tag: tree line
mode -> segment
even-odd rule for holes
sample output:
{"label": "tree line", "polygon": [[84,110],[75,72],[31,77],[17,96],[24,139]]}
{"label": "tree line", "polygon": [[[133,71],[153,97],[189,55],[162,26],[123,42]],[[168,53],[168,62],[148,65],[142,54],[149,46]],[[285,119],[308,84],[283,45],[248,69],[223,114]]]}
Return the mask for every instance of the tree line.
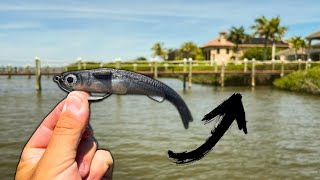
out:
{"label": "tree line", "polygon": [[[259,17],[254,20],[255,24],[249,27],[255,31],[251,35],[245,32],[245,28],[243,26],[237,27],[232,26],[229,30],[227,37],[227,39],[235,44],[233,48],[235,55],[235,59],[238,60],[239,58],[239,45],[244,43],[250,38],[258,36],[258,37],[263,38],[264,45],[263,49],[259,48],[249,48],[245,53],[243,58],[251,58],[251,56],[258,56],[264,59],[275,59],[276,47],[276,43],[280,41],[284,37],[285,33],[289,28],[281,25],[281,21],[279,16],[268,19],[264,16]],[[184,58],[191,58],[195,60],[203,60],[204,56],[200,48],[194,43],[190,41],[183,44],[179,48],[175,49],[170,49],[164,48],[164,42],[157,42],[151,47],[153,57],[158,57],[164,60],[180,60]],[[298,50],[302,48],[306,48],[307,44],[305,40],[299,36],[294,36],[288,40],[290,47],[294,50],[296,59],[297,59]],[[268,44],[271,40],[272,44],[272,49],[268,48]],[[175,57],[173,59],[169,57]]]}

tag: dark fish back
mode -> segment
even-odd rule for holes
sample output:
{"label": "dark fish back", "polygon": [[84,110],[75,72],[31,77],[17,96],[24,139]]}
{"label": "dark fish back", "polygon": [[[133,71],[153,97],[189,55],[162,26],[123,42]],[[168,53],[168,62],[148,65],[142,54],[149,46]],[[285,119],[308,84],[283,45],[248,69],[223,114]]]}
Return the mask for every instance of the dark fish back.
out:
{"label": "dark fish back", "polygon": [[190,121],[191,123],[193,120],[193,118],[190,111],[187,106],[183,100],[174,90],[167,86],[166,86],[162,88],[164,88],[167,89],[163,92],[165,92],[165,98],[173,104],[177,109],[178,110],[183,122],[184,127],[187,129]]}
{"label": "dark fish back", "polygon": [[188,128],[189,122],[193,122],[193,118],[190,111],[185,103],[181,97],[175,91],[165,84],[155,79],[153,79],[144,75],[138,74],[131,72],[126,71],[125,76],[129,79],[134,79],[135,83],[140,84],[142,87],[143,83],[146,89],[146,92],[151,91],[160,92],[164,94],[165,98],[166,99],[173,104],[176,108],[178,110],[183,122],[183,124],[186,129]]}

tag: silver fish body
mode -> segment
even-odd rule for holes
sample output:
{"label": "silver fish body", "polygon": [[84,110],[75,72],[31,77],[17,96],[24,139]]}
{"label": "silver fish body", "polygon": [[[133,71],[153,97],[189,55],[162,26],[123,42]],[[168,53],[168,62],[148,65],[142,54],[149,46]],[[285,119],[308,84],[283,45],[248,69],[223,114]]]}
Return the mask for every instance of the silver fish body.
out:
{"label": "silver fish body", "polygon": [[124,95],[125,94],[146,95],[155,100],[161,103],[165,98],[172,103],[178,110],[183,122],[184,126],[187,130],[189,122],[193,121],[192,116],[187,106],[180,96],[172,89],[170,87],[159,81],[138,73],[133,72],[124,70],[113,69],[107,68],[103,68],[99,69],[87,70],[73,71],[64,73],[60,76],[55,76],[54,79],[64,91],[70,92],[74,90],[85,91],[91,93],[102,93],[107,94],[103,97],[96,98],[96,100],[102,99],[112,94]]}

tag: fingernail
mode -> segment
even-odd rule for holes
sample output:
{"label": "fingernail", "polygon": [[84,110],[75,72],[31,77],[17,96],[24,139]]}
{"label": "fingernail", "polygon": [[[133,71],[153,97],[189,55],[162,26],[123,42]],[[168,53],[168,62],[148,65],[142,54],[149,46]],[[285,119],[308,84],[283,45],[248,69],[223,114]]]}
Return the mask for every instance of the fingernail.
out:
{"label": "fingernail", "polygon": [[74,95],[70,95],[72,96],[68,96],[64,106],[62,112],[68,111],[73,113],[77,113],[81,108],[81,102],[80,98]]}

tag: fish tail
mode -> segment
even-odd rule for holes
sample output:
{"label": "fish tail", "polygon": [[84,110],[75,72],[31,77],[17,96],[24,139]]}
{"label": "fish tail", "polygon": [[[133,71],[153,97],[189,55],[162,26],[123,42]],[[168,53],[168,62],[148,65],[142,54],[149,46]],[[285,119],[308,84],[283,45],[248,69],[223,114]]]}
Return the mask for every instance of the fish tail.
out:
{"label": "fish tail", "polygon": [[166,91],[164,92],[169,92],[165,94],[167,100],[171,102],[177,109],[182,119],[183,124],[186,130],[187,129],[188,129],[189,122],[191,122],[193,121],[193,117],[192,117],[191,113],[186,104],[183,100],[175,91],[171,90],[170,91]]}

